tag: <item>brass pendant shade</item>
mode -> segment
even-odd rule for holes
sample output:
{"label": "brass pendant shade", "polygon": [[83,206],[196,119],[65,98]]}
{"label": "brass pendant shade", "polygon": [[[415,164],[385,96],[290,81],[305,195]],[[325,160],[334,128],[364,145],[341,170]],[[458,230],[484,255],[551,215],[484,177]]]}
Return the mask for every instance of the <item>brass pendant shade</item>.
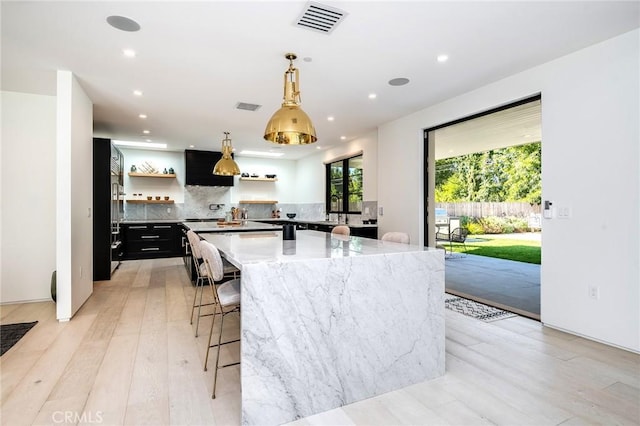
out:
{"label": "brass pendant shade", "polygon": [[308,144],[316,142],[317,138],[314,126],[307,114],[299,107],[301,101],[299,87],[299,76],[298,69],[293,67],[293,60],[296,59],[296,55],[292,53],[288,53],[285,57],[290,61],[289,67],[284,76],[284,94],[282,106],[279,110],[275,112],[267,124],[265,131],[264,139],[271,142],[279,144],[295,145]]}
{"label": "brass pendant shade", "polygon": [[237,164],[231,156],[233,149],[231,143],[231,141],[228,136],[230,132],[224,132],[225,136],[222,142],[222,157],[215,165],[213,170],[213,174],[216,175],[229,176],[240,175],[240,170]]}

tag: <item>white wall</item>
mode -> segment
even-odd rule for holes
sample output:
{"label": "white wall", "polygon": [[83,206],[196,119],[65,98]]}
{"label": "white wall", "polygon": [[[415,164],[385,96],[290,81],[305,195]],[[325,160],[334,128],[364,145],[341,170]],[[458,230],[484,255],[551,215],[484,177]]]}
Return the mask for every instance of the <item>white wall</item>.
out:
{"label": "white wall", "polygon": [[281,203],[293,203],[297,202],[295,191],[297,177],[296,174],[296,161],[279,159],[272,159],[245,157],[236,156],[235,159],[242,173],[256,174],[263,178],[265,174],[277,174],[277,182],[259,181],[241,181],[239,177],[235,177],[235,186],[231,188],[231,203],[237,203],[241,200],[275,200]]}
{"label": "white wall", "polygon": [[92,129],[93,124],[92,103],[70,71],[57,71],[57,108],[56,167],[57,189],[56,222],[57,316],[58,320],[69,320],[91,294],[93,290],[92,251]]}
{"label": "white wall", "polygon": [[2,215],[0,233],[1,248],[0,265],[0,303],[12,303],[26,301],[51,300],[50,283],[51,275],[56,267],[56,210],[56,166],[55,162],[56,144],[56,97],[10,92],[1,92],[2,113],[1,186],[0,210]]}
{"label": "white wall", "polygon": [[[640,191],[639,116],[639,47],[640,30],[631,32],[465,94],[380,127],[379,132],[378,203],[385,208],[385,215],[379,218],[380,233],[410,224],[412,241],[423,241],[423,221],[422,130],[542,92],[542,161],[543,199],[553,200],[555,207],[571,207],[572,219],[547,219],[543,224],[543,244],[541,316],[545,324],[640,352],[640,275],[638,263],[640,256],[640,218],[638,198]],[[589,299],[588,289],[590,285],[600,286],[600,299]]]}
{"label": "white wall", "polygon": [[[177,203],[184,203],[185,167],[184,152],[131,149],[120,147],[117,148],[123,153],[124,159],[124,164],[125,178],[124,176],[125,199],[133,199],[133,193],[142,193],[144,197],[149,196],[168,196]],[[166,178],[140,177],[130,177],[128,174],[131,170],[132,165],[140,166],[144,162],[149,162],[162,172],[165,169],[173,168],[176,175],[176,179]]]}
{"label": "white wall", "polygon": [[362,152],[363,158],[363,201],[376,201],[378,194],[378,142],[377,131],[334,148],[298,160],[297,171],[297,184],[296,191],[298,202],[325,202],[325,169],[324,164]]}

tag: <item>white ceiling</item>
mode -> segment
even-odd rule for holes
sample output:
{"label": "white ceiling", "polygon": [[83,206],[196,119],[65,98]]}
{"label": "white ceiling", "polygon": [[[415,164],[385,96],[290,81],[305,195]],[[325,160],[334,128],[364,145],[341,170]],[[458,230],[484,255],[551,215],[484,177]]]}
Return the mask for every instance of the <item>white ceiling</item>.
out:
{"label": "white ceiling", "polygon": [[440,159],[480,152],[541,141],[541,104],[540,99],[519,105],[439,129],[434,131],[435,145],[435,158]]}
{"label": "white ceiling", "polygon": [[[470,90],[639,27],[640,2],[584,1],[555,2],[413,1],[328,1],[323,3],[349,13],[330,35],[303,29],[294,25],[307,2],[297,1],[54,2],[2,1],[2,90],[55,95],[55,70],[72,70],[93,102],[95,135],[128,140],[166,142],[170,150],[183,150],[191,144],[197,149],[219,150],[224,131],[230,131],[235,151],[280,149],[287,159],[295,159],[337,145],[375,130],[376,126],[427,107]],[[319,142],[310,146],[275,146],[262,139],[265,124],[281,103],[286,52],[297,52],[303,107],[316,126]],[[121,32],[105,23],[110,14],[132,18],[142,26],[139,32]],[[238,101],[263,105],[256,113],[234,109]],[[411,83],[398,87],[389,86],[388,80],[405,76]],[[135,49],[137,56],[132,59],[122,56],[123,48]],[[435,61],[440,53],[450,56],[445,64]],[[134,88],[144,91],[142,98],[131,95]],[[377,93],[377,99],[369,100],[368,93]],[[145,121],[137,117],[141,113],[149,115]],[[150,130],[150,136],[142,135],[144,129]]]}

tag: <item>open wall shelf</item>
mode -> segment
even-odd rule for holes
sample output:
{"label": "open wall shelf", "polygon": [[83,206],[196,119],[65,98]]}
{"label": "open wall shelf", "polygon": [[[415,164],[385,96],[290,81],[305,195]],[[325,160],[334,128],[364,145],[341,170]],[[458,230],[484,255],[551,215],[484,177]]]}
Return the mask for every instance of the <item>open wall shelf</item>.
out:
{"label": "open wall shelf", "polygon": [[269,200],[241,200],[240,199],[239,204],[277,204],[278,202],[279,201]]}
{"label": "open wall shelf", "polygon": [[250,177],[240,177],[240,180],[243,181],[259,181],[270,182],[274,182],[278,180],[277,178],[270,178],[262,177],[264,178],[256,177],[258,178]]}
{"label": "open wall shelf", "polygon": [[131,177],[142,177],[163,178],[175,178],[177,174],[172,174],[152,173],[146,173],[130,172],[127,174]]}
{"label": "open wall shelf", "polygon": [[158,200],[152,199],[154,200],[139,199],[141,200],[134,199],[130,199],[132,200],[126,200],[127,203],[138,204],[171,204],[175,203],[175,200],[163,200],[165,199]]}

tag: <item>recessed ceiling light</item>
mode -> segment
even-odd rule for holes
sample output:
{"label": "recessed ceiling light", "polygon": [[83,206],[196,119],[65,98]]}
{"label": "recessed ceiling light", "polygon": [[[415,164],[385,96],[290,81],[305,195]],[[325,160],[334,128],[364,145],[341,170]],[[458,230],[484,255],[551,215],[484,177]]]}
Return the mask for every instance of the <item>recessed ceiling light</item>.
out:
{"label": "recessed ceiling light", "polygon": [[113,140],[113,144],[120,146],[125,146],[145,148],[166,148],[168,144],[164,143],[153,143],[141,142],[131,141]]}
{"label": "recessed ceiling light", "polygon": [[196,146],[194,145],[189,145],[190,148],[194,148]]}
{"label": "recessed ceiling light", "polygon": [[151,132],[148,130],[143,130],[144,135],[145,134],[149,134]]}
{"label": "recessed ceiling light", "polygon": [[284,155],[284,153],[280,152],[271,152],[259,151],[243,150],[239,152],[239,155],[256,156],[275,157],[279,157]]}
{"label": "recessed ceiling light", "polygon": [[121,16],[113,15],[106,18],[108,24],[115,28],[123,31],[132,32],[139,31],[141,27],[137,22],[129,18]]}
{"label": "recessed ceiling light", "polygon": [[333,121],[336,119],[332,116],[328,116],[327,119],[329,121]]}
{"label": "recessed ceiling light", "polygon": [[375,99],[377,96],[378,95],[374,93],[370,93],[368,96],[369,99]]}
{"label": "recessed ceiling light", "polygon": [[388,84],[392,86],[401,86],[405,85],[409,83],[409,79],[405,78],[395,78],[388,81]]}
{"label": "recessed ceiling light", "polygon": [[346,136],[340,136],[341,141],[342,140],[346,140]]}
{"label": "recessed ceiling light", "polygon": [[143,92],[139,90],[134,90],[133,93],[133,95],[138,96],[142,96]]}
{"label": "recessed ceiling light", "polygon": [[136,56],[136,52],[132,49],[123,49],[123,54],[124,56],[129,58],[133,58]]}
{"label": "recessed ceiling light", "polygon": [[139,118],[144,119],[148,118],[147,117],[147,115],[145,114],[139,114]]}
{"label": "recessed ceiling light", "polygon": [[317,150],[321,150],[322,148],[322,146],[318,145],[316,147]]}
{"label": "recessed ceiling light", "polygon": [[447,61],[448,59],[448,55],[442,54],[437,56],[437,61],[442,63]]}

